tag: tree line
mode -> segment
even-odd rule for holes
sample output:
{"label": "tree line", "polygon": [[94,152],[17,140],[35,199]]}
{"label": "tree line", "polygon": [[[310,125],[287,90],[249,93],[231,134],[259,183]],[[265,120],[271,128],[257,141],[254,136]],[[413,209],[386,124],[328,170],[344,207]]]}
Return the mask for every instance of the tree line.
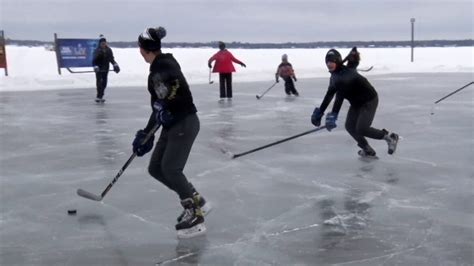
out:
{"label": "tree line", "polygon": [[[340,48],[350,48],[354,46],[360,47],[373,48],[402,47],[409,47],[412,45],[411,41],[333,41],[329,42],[305,42],[265,43],[231,42],[226,43],[227,48],[258,49],[281,49],[300,48],[304,49],[321,48],[331,48],[335,47]],[[419,40],[414,42],[415,47],[465,47],[474,46],[474,39],[467,39],[465,40]],[[197,48],[210,47],[217,48],[217,41],[210,42],[163,42],[162,47],[167,48]],[[6,45],[33,46],[53,46],[54,42],[30,40],[18,40],[6,39]],[[112,42],[108,42],[111,47],[124,48],[132,48],[137,47],[136,41],[130,42]]]}

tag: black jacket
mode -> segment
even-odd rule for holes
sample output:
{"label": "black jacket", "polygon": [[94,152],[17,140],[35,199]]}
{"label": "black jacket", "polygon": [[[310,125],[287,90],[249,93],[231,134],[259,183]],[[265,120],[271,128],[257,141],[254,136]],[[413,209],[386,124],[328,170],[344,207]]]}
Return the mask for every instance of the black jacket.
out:
{"label": "black jacket", "polygon": [[349,68],[345,66],[341,66],[331,74],[330,82],[328,90],[320,107],[321,112],[324,112],[336,94],[336,98],[333,107],[332,112],[339,113],[341,107],[344,99],[346,99],[350,102],[351,106],[359,107],[377,97],[377,93],[373,86],[369,83],[367,79],[361,75],[354,69]]}
{"label": "black jacket", "polygon": [[100,71],[109,71],[110,63],[115,64],[117,63],[114,59],[113,53],[110,47],[101,48],[100,46],[96,48],[93,54],[93,66],[98,66]]}
{"label": "black jacket", "polygon": [[156,114],[152,104],[159,100],[162,105],[171,113],[174,118],[174,122],[173,124],[185,118],[187,115],[196,113],[197,110],[193,102],[193,98],[187,82],[182,72],[179,64],[175,59],[172,54],[160,54],[155,59],[150,66],[150,73],[148,77],[148,90],[151,96],[151,106],[153,111],[146,126],[145,131],[149,132],[156,122]]}

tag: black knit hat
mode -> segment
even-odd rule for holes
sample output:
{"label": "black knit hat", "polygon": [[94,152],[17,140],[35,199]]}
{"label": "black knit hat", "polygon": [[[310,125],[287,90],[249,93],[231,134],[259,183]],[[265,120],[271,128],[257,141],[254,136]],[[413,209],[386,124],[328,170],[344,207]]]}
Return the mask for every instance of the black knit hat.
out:
{"label": "black knit hat", "polygon": [[161,50],[161,39],[165,37],[166,36],[166,32],[165,28],[161,27],[156,27],[158,28],[146,28],[144,32],[138,36],[138,46],[148,51],[156,51]]}
{"label": "black knit hat", "polygon": [[218,45],[219,49],[223,50],[224,48],[225,50],[226,46],[224,42],[220,41],[219,40]]}
{"label": "black knit hat", "polygon": [[104,35],[102,34],[100,34],[99,37],[99,44],[103,42],[107,42],[107,41]]}
{"label": "black knit hat", "polygon": [[330,49],[327,53],[325,58],[325,62],[333,62],[337,64],[337,65],[341,65],[342,63],[342,57],[340,53],[336,50],[334,49]]}

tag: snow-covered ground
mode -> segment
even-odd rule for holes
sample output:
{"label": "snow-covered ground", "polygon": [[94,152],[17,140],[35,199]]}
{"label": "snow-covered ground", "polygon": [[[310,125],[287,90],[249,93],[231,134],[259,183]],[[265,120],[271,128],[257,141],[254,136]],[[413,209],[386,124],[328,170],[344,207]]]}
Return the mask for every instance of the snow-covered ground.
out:
{"label": "snow-covered ground", "polygon": [[[5,77],[0,74],[0,90],[5,91],[87,88],[95,87],[95,77],[93,73],[85,74],[71,74],[66,69],[62,69],[62,75],[58,75],[55,53],[42,47],[6,46],[9,76]],[[365,74],[369,75],[404,73],[422,73],[435,72],[439,73],[456,72],[474,72],[474,47],[416,48],[414,54],[415,61],[411,62],[411,48],[404,48],[359,48],[362,59],[360,67],[362,69],[374,66],[373,70]],[[234,82],[272,81],[282,54],[287,53],[298,77],[303,78],[329,77],[324,62],[324,56],[328,49],[230,49],[234,56],[246,63],[247,68],[236,66],[237,72],[233,78]],[[114,72],[109,75],[109,87],[145,86],[148,67],[139,53],[138,48],[129,48],[123,49],[113,48],[115,57],[121,68],[121,72],[117,76]],[[173,53],[179,62],[187,79],[190,84],[204,84],[209,81],[207,61],[217,50],[212,48],[183,49],[166,49],[162,51]],[[344,57],[350,49],[338,49]],[[219,78],[214,74],[211,78],[215,80]]]}

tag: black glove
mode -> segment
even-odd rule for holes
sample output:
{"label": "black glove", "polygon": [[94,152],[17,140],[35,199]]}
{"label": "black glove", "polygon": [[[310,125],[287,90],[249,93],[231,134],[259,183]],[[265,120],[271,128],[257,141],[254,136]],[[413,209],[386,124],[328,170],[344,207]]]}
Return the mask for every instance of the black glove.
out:
{"label": "black glove", "polygon": [[243,67],[245,67],[247,66],[243,63],[239,64]]}
{"label": "black glove", "polygon": [[329,131],[337,127],[336,122],[338,114],[333,112],[326,114],[326,129]]}
{"label": "black glove", "polygon": [[314,126],[319,127],[321,124],[321,120],[324,113],[320,111],[320,108],[316,107],[313,112],[312,116],[311,117],[311,121]]}
{"label": "black glove", "polygon": [[153,106],[153,107],[156,112],[156,120],[160,122],[163,126],[168,127],[174,122],[174,117],[168,109],[167,111],[164,101],[160,100],[157,101],[156,100]]}
{"label": "black glove", "polygon": [[154,135],[151,136],[146,143],[143,143],[147,135],[147,133],[143,130],[139,130],[136,134],[135,138],[132,144],[133,148],[133,152],[137,154],[140,157],[152,150],[154,141]]}
{"label": "black glove", "polygon": [[297,79],[295,76],[294,77],[293,75],[293,79],[296,83]]}
{"label": "black glove", "polygon": [[120,72],[120,68],[118,64],[114,63],[116,64],[113,64],[113,68],[114,72],[119,73]]}
{"label": "black glove", "polygon": [[212,67],[211,63],[208,63],[208,68],[212,68]]}

